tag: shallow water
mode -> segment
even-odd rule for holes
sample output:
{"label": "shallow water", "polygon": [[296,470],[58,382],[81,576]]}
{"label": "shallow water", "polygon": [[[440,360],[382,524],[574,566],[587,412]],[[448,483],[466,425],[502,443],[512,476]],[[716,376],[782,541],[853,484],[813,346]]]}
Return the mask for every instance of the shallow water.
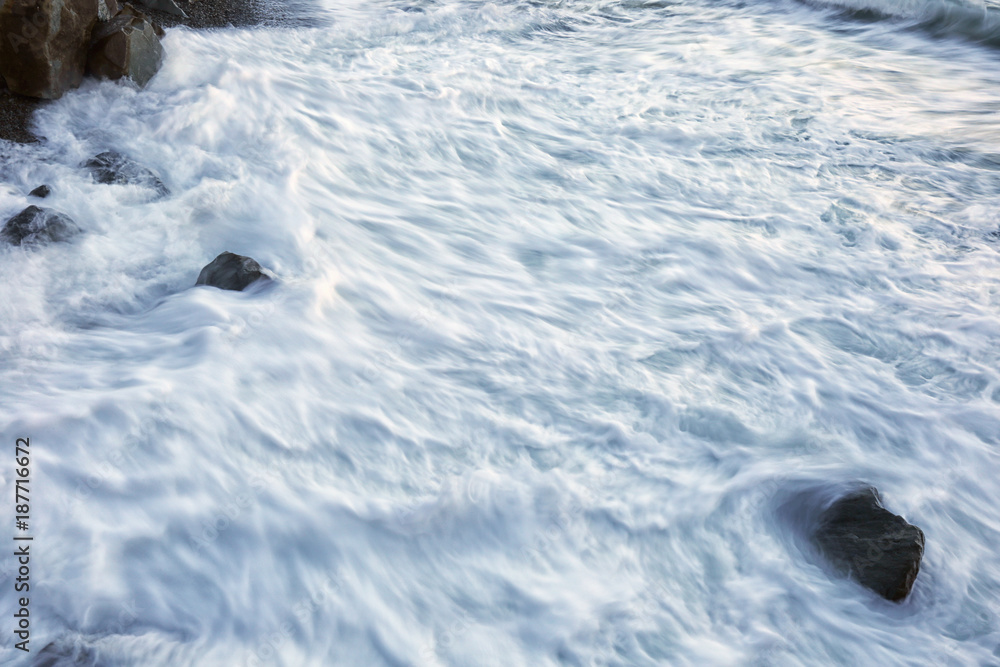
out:
{"label": "shallow water", "polygon": [[[145,91],[93,81],[38,114],[42,146],[3,146],[0,214],[8,218],[28,203],[24,193],[44,181],[55,188],[48,205],[70,214],[87,232],[71,243],[0,252],[0,438],[32,438],[32,658],[45,645],[66,664],[135,665],[1000,665],[1000,462],[1000,106],[1000,78],[988,7],[960,6],[961,16],[982,16],[977,29],[935,29],[935,10],[904,3],[808,2],[439,2],[317,3],[312,27],[167,32],[165,66]],[[887,505],[927,533],[924,563],[910,599],[897,606],[830,572],[810,549],[802,500],[830,498],[859,481],[877,485]],[[161,174],[173,195],[157,200],[140,187],[95,185],[78,164],[107,148],[128,153]],[[225,249],[253,256],[278,280],[238,294],[193,285],[201,267]],[[12,614],[14,558],[0,559],[2,614]],[[0,662],[33,665],[4,630]],[[0,467],[4,498],[13,495],[13,460]]]}

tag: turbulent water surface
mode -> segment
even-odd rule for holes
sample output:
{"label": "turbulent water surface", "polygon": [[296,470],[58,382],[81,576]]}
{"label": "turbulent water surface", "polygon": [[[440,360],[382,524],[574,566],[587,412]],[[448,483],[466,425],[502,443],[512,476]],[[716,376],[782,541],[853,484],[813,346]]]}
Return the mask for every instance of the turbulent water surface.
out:
{"label": "turbulent water surface", "polygon": [[[0,556],[1,663],[31,666],[44,646],[54,665],[1000,665],[1000,158],[1000,15],[994,6],[917,0],[568,2],[407,0],[317,3],[314,20],[258,29],[168,30],[164,68],[144,91],[93,81],[37,114],[41,146],[2,146],[0,213],[5,219],[25,206],[30,188],[51,183],[50,206],[71,215],[86,232],[69,243],[0,250],[0,433],[5,449],[0,475],[8,544],[13,534],[14,438],[32,438],[31,656],[14,649],[13,549]],[[831,498],[858,481],[878,485],[889,508],[925,530],[928,548],[909,600],[894,605],[830,571],[809,546],[802,499]],[[95,184],[79,164],[113,148],[158,171],[172,193],[160,200],[141,187]],[[193,286],[201,267],[226,249],[256,258],[277,280],[240,293]]]}

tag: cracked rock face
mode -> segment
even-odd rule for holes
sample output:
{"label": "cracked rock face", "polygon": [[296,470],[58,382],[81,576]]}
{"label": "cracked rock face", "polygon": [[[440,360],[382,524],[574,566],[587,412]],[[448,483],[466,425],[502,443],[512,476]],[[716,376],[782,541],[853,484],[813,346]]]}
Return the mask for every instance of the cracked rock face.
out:
{"label": "cracked rock face", "polygon": [[106,23],[98,25],[93,34],[93,42],[87,57],[87,69],[92,76],[116,80],[126,77],[143,87],[159,70],[163,57],[163,51],[157,31],[145,16],[138,12],[124,11]]}
{"label": "cracked rock face", "polygon": [[814,539],[818,547],[837,569],[888,600],[900,602],[909,594],[918,573],[926,539],[922,531],[883,507],[877,489],[868,487],[838,499],[821,515]]}
{"label": "cracked rock face", "polygon": [[0,237],[14,245],[25,245],[52,242],[66,241],[82,231],[72,219],[65,215],[56,211],[36,206],[30,206],[7,221],[0,233]]}
{"label": "cracked rock face", "polygon": [[196,285],[208,285],[222,289],[240,291],[259,279],[270,280],[269,276],[264,273],[260,265],[252,258],[235,254],[230,252],[224,252],[218,256],[200,272]]}
{"label": "cracked rock face", "polygon": [[48,99],[58,98],[68,90],[79,85],[84,72],[91,33],[100,13],[99,3],[105,0],[4,0],[0,6],[0,72],[13,92],[30,97]]}

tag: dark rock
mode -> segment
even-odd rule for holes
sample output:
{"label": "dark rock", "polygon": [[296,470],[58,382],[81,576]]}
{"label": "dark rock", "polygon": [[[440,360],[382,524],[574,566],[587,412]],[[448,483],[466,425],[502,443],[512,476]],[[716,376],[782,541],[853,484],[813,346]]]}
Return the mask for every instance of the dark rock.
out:
{"label": "dark rock", "polygon": [[98,0],[6,0],[0,4],[0,72],[11,91],[25,96],[47,99],[59,98],[66,91],[79,85],[82,78],[92,29],[99,16]]}
{"label": "dark rock", "polygon": [[59,212],[35,206],[30,206],[7,221],[0,233],[0,237],[15,245],[65,241],[82,231],[71,218]]}
{"label": "dark rock", "polygon": [[107,151],[98,155],[84,163],[84,167],[90,169],[96,181],[100,183],[111,184],[125,184],[138,185],[154,189],[162,196],[170,192],[155,173],[123,155],[113,151]]}
{"label": "dark rock", "polygon": [[836,568],[888,600],[900,602],[908,595],[918,573],[925,543],[924,532],[883,507],[877,489],[868,487],[836,500],[822,513],[814,538],[817,545]]}
{"label": "dark rock", "polygon": [[187,16],[181,8],[172,0],[135,0],[146,8],[186,18]]}
{"label": "dark rock", "polygon": [[29,195],[30,196],[38,198],[44,198],[48,197],[51,193],[51,188],[47,185],[44,184],[37,187],[30,192]]}
{"label": "dark rock", "polygon": [[209,285],[223,289],[240,291],[259,279],[270,280],[269,276],[264,273],[260,265],[251,258],[228,252],[224,252],[218,256],[200,272],[196,285]]}
{"label": "dark rock", "polygon": [[92,44],[87,57],[87,69],[89,74],[96,77],[116,80],[127,76],[140,86],[144,86],[159,70],[163,57],[163,50],[156,30],[146,16],[130,8],[126,9],[106,23],[98,24],[93,33]]}

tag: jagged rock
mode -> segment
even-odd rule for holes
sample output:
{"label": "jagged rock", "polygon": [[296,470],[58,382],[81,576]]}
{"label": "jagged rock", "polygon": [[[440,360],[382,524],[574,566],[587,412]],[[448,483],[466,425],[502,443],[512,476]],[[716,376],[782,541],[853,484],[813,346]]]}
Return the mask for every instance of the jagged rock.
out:
{"label": "jagged rock", "polygon": [[30,97],[49,99],[58,98],[66,91],[79,85],[83,75],[91,33],[99,14],[99,0],[4,0],[0,6],[0,73],[13,92]]}
{"label": "jagged rock", "polygon": [[251,258],[228,252],[224,252],[218,256],[200,272],[196,285],[208,285],[223,289],[240,291],[259,279],[270,280],[269,276],[264,273],[260,265]]}
{"label": "jagged rock", "polygon": [[87,57],[87,70],[92,76],[116,80],[126,76],[140,86],[144,86],[158,71],[162,62],[163,52],[157,31],[150,21],[142,13],[126,9],[106,23],[98,24],[93,33],[92,44]]}
{"label": "jagged rock", "polygon": [[44,198],[48,197],[51,193],[51,188],[47,185],[44,184],[37,187],[30,192],[29,195],[30,196],[38,198]]}
{"label": "jagged rock", "polygon": [[156,10],[186,18],[186,15],[181,8],[177,6],[173,0],[137,0],[138,3],[150,9]]}
{"label": "jagged rock", "polygon": [[98,21],[108,21],[120,12],[120,8],[117,0],[99,0],[98,5]]}
{"label": "jagged rock", "polygon": [[0,237],[15,245],[49,242],[65,241],[82,231],[70,217],[53,210],[31,205],[7,221],[0,233]]}
{"label": "jagged rock", "polygon": [[113,151],[106,151],[85,162],[83,166],[89,169],[98,183],[111,184],[125,184],[138,185],[156,190],[162,196],[170,192],[155,173],[120,153]]}
{"label": "jagged rock", "polygon": [[95,667],[99,664],[98,657],[93,649],[77,641],[63,639],[58,642],[51,642],[42,648],[33,664],[33,667]]}
{"label": "jagged rock", "polygon": [[877,489],[868,487],[838,499],[820,515],[819,525],[814,535],[816,544],[836,568],[888,600],[901,601],[908,595],[918,573],[925,543],[924,532],[883,507]]}

